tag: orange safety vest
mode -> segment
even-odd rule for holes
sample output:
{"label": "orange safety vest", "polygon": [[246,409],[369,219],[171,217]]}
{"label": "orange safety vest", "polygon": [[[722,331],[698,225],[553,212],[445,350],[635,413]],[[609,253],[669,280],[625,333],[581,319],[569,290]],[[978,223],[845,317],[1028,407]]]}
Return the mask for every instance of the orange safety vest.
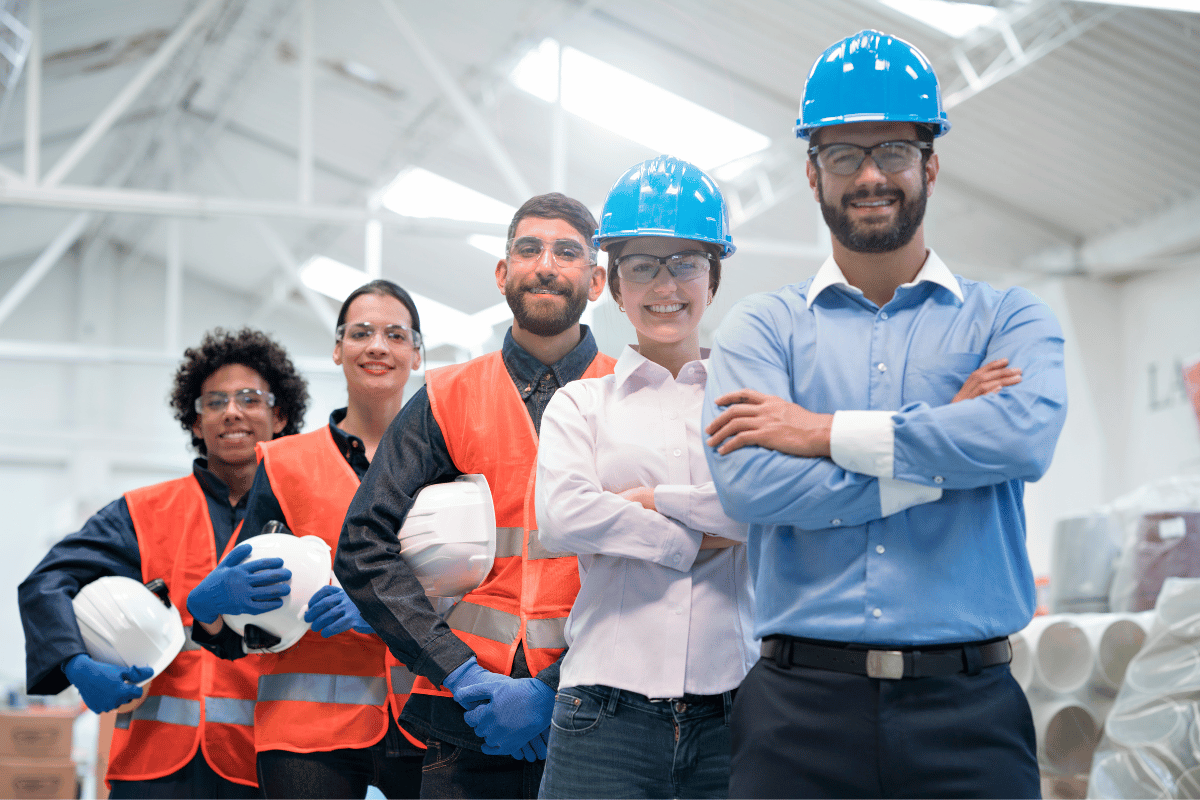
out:
{"label": "orange safety vest", "polygon": [[[530,673],[534,675],[557,660],[566,648],[564,626],[580,586],[576,555],[549,552],[539,541],[535,517],[534,496],[538,435],[498,351],[462,364],[433,370],[426,374],[426,387],[433,415],[442,432],[454,465],[464,473],[486,475],[493,497],[497,529],[497,546],[494,567],[479,587],[466,595],[448,614],[445,621],[475,653],[479,664],[490,671],[509,675],[518,646],[523,646]],[[582,377],[601,377],[612,373],[616,360],[598,353]],[[428,679],[417,677],[413,692],[449,696],[451,692],[435,688]]]}
{"label": "orange safety vest", "polygon": [[[145,687],[146,700],[132,712],[119,714],[115,723],[106,780],[141,781],[166,776],[186,766],[200,747],[209,765],[222,777],[242,785],[257,786],[253,726],[258,674],[254,660],[224,661],[192,642],[189,629],[193,621],[186,604],[188,595],[216,566],[219,560],[205,496],[198,481],[191,476],[128,492],[125,498],[138,540],[143,581],[162,578],[189,634],[183,649],[167,668]],[[232,536],[226,552],[234,545]]]}
{"label": "orange safety vest", "polygon": [[[255,747],[258,751],[283,750],[302,753],[365,748],[379,741],[387,732],[389,707],[398,719],[412,679],[406,668],[391,656],[380,636],[349,631],[327,638],[310,630],[294,645],[281,653],[264,655],[255,710]],[[336,552],[345,514],[361,481],[339,450],[327,425],[316,431],[258,443],[260,457],[288,527],[296,536],[317,535]],[[424,743],[408,738],[423,749]]]}

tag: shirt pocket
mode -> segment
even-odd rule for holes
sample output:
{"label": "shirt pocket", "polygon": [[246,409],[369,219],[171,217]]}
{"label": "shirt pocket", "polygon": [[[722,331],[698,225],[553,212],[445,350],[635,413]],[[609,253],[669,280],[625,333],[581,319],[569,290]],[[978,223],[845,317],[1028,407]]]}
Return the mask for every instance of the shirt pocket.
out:
{"label": "shirt pocket", "polygon": [[983,363],[984,353],[935,353],[917,358],[910,358],[906,364],[903,391],[903,404],[907,405],[916,402],[924,402],[932,406],[946,405],[954,398],[972,372]]}

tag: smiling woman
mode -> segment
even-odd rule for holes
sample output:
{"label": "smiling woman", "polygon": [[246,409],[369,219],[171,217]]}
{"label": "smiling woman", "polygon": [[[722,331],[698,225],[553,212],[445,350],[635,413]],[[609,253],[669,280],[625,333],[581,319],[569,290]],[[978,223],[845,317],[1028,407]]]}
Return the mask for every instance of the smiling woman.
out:
{"label": "smiling woman", "polygon": [[[417,797],[419,791],[423,745],[404,736],[394,721],[407,697],[406,674],[340,587],[325,585],[310,597],[304,620],[312,628],[295,644],[266,661],[255,711],[255,745],[260,783],[265,797],[363,797],[371,781],[391,797]],[[259,448],[261,456],[240,538],[243,542],[262,532],[268,521],[281,521],[294,535],[317,535],[336,553],[343,518],[385,430],[402,407],[404,389],[412,370],[421,364],[420,317],[408,292],[388,280],[375,280],[351,292],[339,310],[332,359],[342,368],[347,384],[348,406],[333,412],[326,427]],[[221,622],[218,613],[239,613],[236,594],[212,587],[207,613],[197,613],[209,642],[227,658],[241,657],[244,640]],[[215,570],[205,581],[220,582],[226,570]],[[213,389],[239,391],[232,380]],[[226,399],[226,409],[237,407]]]}

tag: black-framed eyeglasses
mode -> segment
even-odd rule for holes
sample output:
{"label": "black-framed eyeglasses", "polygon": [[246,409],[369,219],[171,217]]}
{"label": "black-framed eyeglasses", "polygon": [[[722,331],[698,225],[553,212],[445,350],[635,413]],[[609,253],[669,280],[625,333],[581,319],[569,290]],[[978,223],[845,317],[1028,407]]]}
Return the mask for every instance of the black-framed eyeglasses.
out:
{"label": "black-framed eyeglasses", "polygon": [[386,344],[390,347],[401,347],[408,346],[419,349],[422,343],[421,333],[402,323],[389,324],[380,328],[369,322],[344,324],[337,327],[335,333],[339,341],[362,345],[372,342],[377,334],[382,332]]}
{"label": "black-framed eyeglasses", "polygon": [[508,257],[516,261],[527,263],[540,260],[544,252],[548,249],[554,262],[561,268],[575,268],[596,265],[595,250],[573,239],[559,239],[552,242],[546,242],[536,237],[524,236],[509,241],[507,245]]}
{"label": "black-framed eyeglasses", "polygon": [[623,255],[615,259],[612,266],[617,270],[621,281],[630,283],[645,284],[655,280],[664,265],[675,281],[682,282],[694,280],[707,274],[716,256],[706,251],[683,251],[664,257],[642,254]]}
{"label": "black-framed eyeglasses", "polygon": [[919,163],[923,151],[932,150],[932,144],[923,141],[898,140],[885,142],[868,147],[850,143],[832,143],[817,145],[809,148],[807,152],[821,168],[839,176],[848,176],[856,174],[869,154],[881,172],[888,174],[899,172],[912,167]]}
{"label": "black-framed eyeglasses", "polygon": [[195,400],[194,407],[197,413],[206,416],[214,416],[224,413],[231,399],[245,412],[260,412],[275,405],[275,397],[273,393],[253,388],[243,388],[231,395],[222,391],[212,391],[203,394]]}

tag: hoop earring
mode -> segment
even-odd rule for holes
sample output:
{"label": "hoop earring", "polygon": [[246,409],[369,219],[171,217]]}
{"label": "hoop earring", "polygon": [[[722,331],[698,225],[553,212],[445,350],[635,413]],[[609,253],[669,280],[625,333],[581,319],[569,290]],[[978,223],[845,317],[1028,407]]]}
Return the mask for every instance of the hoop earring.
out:
{"label": "hoop earring", "polygon": [[623,305],[618,304],[619,312],[620,310],[623,314],[625,311]]}

